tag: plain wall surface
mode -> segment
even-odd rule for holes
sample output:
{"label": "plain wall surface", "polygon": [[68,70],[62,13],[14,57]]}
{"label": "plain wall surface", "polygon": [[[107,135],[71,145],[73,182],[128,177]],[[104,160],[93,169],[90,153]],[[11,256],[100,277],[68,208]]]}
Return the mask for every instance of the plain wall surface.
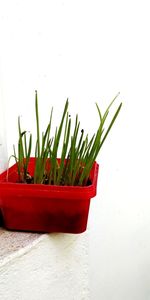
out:
{"label": "plain wall surface", "polygon": [[149,9],[149,1],[136,1],[132,0],[122,1],[84,1],[63,0],[51,1],[46,0],[42,1],[5,0],[0,2],[0,63],[3,92],[3,100],[5,104],[8,148],[9,155],[12,154],[12,144],[17,142],[17,116],[22,115],[22,126],[35,132],[34,99],[34,90],[38,89],[41,125],[44,128],[48,120],[51,106],[55,106],[54,115],[54,124],[58,119],[67,97],[69,97],[71,114],[78,112],[83,128],[92,134],[97,127],[99,120],[95,105],[96,100],[103,110],[119,90],[121,94],[116,102],[116,106],[123,100],[123,108],[98,158],[100,168],[97,197],[92,200],[89,220],[90,242],[90,280],[91,300],[150,300],[150,195],[149,188],[150,152],[149,135],[150,122],[149,118],[150,110],[150,90],[149,86],[150,78],[150,43],[149,30],[150,26]]}
{"label": "plain wall surface", "polygon": [[3,100],[3,96],[1,88],[1,84],[2,80],[0,75],[0,173],[6,170],[8,164],[7,147],[7,140],[6,131],[5,116],[5,112]]}

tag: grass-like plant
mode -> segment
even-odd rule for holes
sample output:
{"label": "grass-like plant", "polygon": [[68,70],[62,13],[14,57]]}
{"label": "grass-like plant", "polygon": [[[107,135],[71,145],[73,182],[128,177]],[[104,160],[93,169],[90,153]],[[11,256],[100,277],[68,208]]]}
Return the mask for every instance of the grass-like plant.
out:
{"label": "grass-like plant", "polygon": [[[99,125],[97,131],[90,139],[83,129],[80,130],[80,122],[77,113],[74,126],[68,110],[69,104],[68,98],[66,101],[61,119],[59,125],[56,127],[54,137],[51,137],[51,128],[52,124],[53,108],[51,110],[49,122],[45,131],[41,135],[38,106],[38,96],[36,90],[35,95],[35,102],[36,124],[37,135],[35,149],[35,164],[34,175],[32,178],[28,169],[32,148],[32,136],[31,132],[28,139],[27,136],[27,131],[21,131],[20,116],[18,119],[18,131],[19,135],[18,144],[18,156],[14,145],[14,157],[17,164],[19,181],[26,183],[35,183],[54,185],[73,185],[84,186],[90,183],[89,175],[94,162],[101,149],[101,148],[115,121],[121,109],[122,102],[118,107],[107,129],[104,128],[110,109],[119,94],[111,101],[104,114],[103,115],[98,104],[96,102],[96,106],[99,116]],[[60,142],[62,143],[61,149],[61,156],[59,160],[57,159]]]}

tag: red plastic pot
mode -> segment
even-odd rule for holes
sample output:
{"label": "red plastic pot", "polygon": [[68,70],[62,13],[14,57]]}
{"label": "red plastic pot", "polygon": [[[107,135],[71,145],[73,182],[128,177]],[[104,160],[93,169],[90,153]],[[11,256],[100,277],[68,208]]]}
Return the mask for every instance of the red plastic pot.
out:
{"label": "red plastic pot", "polygon": [[[97,180],[98,174],[98,164],[95,162],[90,174],[91,185],[83,187],[73,186],[59,186],[39,184],[30,184],[16,183],[18,177],[16,164],[9,168],[9,175],[7,183],[6,180],[6,176],[7,172],[2,173],[0,176],[0,194],[1,208],[4,225],[7,229],[12,230],[34,231],[39,232],[55,232],[76,233],[80,233],[86,231],[90,203],[90,199],[96,195]],[[29,170],[30,174],[33,174],[35,158],[31,158],[29,166]]]}

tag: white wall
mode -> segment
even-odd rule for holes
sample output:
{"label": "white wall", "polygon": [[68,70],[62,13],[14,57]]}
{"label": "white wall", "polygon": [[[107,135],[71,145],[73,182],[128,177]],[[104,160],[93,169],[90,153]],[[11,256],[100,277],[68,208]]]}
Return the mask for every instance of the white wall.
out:
{"label": "white wall", "polygon": [[0,77],[0,172],[2,172],[7,168],[8,164],[7,146],[6,126],[5,119],[5,112],[3,100],[3,96],[1,87],[2,83],[1,76]]}
{"label": "white wall", "polygon": [[33,127],[34,102],[34,90],[38,88],[42,123],[44,125],[48,118],[48,108],[55,104],[56,118],[63,106],[65,99],[69,96],[72,113],[78,111],[84,127],[91,132],[96,127],[98,120],[94,103],[98,101],[103,109],[118,91],[122,92],[119,100],[123,102],[123,109],[99,157],[100,167],[98,195],[92,202],[89,224],[90,232],[90,275],[91,300],[150,300],[150,222],[149,217],[150,213],[149,172],[150,167],[149,124],[149,103],[150,99],[149,78],[150,74],[149,1],[144,0],[108,1],[83,1],[64,0],[50,1],[27,1],[7,0],[0,2],[0,60],[3,96],[6,105],[8,145],[8,153],[12,153],[11,146],[17,136],[17,114],[23,114],[24,124]]}

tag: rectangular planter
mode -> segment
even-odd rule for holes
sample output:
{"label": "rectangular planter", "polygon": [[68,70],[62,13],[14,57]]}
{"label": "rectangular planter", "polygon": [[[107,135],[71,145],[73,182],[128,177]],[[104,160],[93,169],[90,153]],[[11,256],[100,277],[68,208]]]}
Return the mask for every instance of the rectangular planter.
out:
{"label": "rectangular planter", "polygon": [[[59,186],[39,184],[32,184],[16,183],[18,178],[16,164],[9,168],[9,173],[8,182],[6,179],[7,172],[2,173],[0,176],[0,194],[1,210],[5,229],[6,228],[12,230],[32,231],[39,232],[55,232],[76,233],[80,233],[86,231],[89,209],[90,203],[90,199],[96,195],[97,179],[99,165],[95,162],[90,174],[91,185],[83,187],[73,186]],[[31,175],[33,174],[35,158],[30,158],[29,171]]]}

